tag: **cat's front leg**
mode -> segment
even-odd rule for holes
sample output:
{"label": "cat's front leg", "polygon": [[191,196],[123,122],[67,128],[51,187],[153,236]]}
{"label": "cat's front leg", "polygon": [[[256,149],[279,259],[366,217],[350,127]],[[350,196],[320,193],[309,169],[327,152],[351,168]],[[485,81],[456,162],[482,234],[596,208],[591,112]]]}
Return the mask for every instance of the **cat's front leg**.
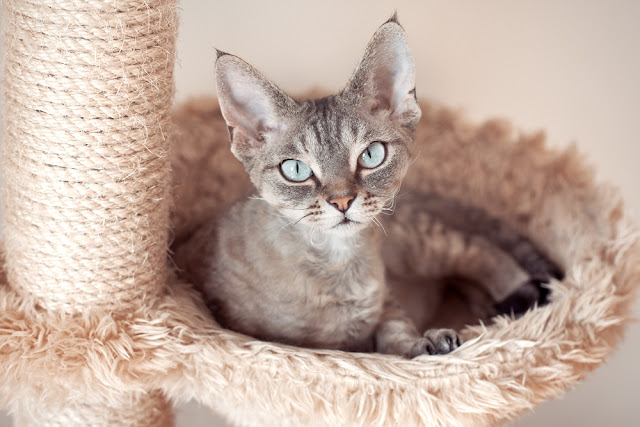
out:
{"label": "cat's front leg", "polygon": [[376,350],[381,353],[399,355],[410,358],[423,354],[446,354],[460,346],[460,340],[456,332],[450,329],[429,329],[421,336],[411,321],[391,295],[387,295],[379,325],[376,331]]}

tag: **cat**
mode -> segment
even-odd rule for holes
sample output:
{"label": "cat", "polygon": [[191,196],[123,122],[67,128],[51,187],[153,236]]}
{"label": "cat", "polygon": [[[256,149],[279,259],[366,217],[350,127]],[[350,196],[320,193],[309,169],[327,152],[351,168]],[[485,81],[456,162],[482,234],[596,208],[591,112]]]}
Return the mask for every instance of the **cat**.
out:
{"label": "cat", "polygon": [[[398,283],[419,276],[420,259],[402,258],[404,242],[388,245],[378,215],[395,208],[400,219],[409,216],[450,217],[442,208],[453,208],[445,199],[421,197],[418,203],[395,207],[395,198],[412,159],[412,146],[421,112],[416,96],[414,62],[404,31],[395,14],[374,33],[359,64],[345,88],[336,95],[302,101],[292,99],[240,58],[220,51],[216,61],[216,82],[221,110],[228,127],[233,155],[242,163],[259,195],[235,203],[219,220],[208,223],[176,249],[176,262],[188,279],[201,289],[218,322],[224,327],[265,340],[306,347],[395,354],[410,358],[423,354],[447,354],[461,345],[459,335],[452,329],[428,329],[422,335],[396,301],[389,282],[399,291]],[[476,248],[481,247],[492,258],[466,273],[472,276],[486,274],[494,285],[488,292],[493,301],[502,301],[506,308],[513,308],[512,298],[531,306],[541,295],[525,264],[528,255],[513,258],[495,251],[492,233],[481,227],[489,218],[477,213],[475,230],[449,231],[471,249],[459,252],[481,259]],[[402,236],[408,222],[387,222],[391,236]],[[500,234],[497,243],[522,239],[514,232]],[[551,267],[528,262],[543,271],[546,279]],[[510,295],[514,280],[525,283]],[[411,259],[414,268],[398,267]]]}

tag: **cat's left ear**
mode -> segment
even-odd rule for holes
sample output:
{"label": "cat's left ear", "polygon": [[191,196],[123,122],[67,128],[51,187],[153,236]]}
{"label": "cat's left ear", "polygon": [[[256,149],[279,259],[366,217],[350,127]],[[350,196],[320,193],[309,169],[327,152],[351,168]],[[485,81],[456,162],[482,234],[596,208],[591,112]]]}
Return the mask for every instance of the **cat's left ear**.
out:
{"label": "cat's left ear", "polygon": [[405,32],[399,22],[395,14],[378,29],[368,44],[363,57],[343,93],[352,96],[367,109],[374,114],[382,112],[388,113],[390,118],[400,124],[406,126],[415,127],[420,119],[421,111],[416,97],[415,86],[415,73],[414,60],[410,50]]}

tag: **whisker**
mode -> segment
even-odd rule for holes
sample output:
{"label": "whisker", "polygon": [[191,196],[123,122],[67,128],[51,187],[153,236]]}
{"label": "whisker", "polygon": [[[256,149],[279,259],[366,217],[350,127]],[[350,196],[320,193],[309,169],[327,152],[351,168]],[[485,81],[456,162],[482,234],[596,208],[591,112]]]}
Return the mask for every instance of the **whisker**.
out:
{"label": "whisker", "polygon": [[380,210],[384,212],[387,212],[391,214],[395,212],[395,203],[391,204],[393,205],[387,206],[386,204],[381,207]]}
{"label": "whisker", "polygon": [[301,217],[287,223],[278,230],[274,238],[274,242],[278,237],[279,235],[282,230],[289,226],[294,226],[296,225],[305,218],[313,214],[312,213],[312,212],[306,214]]}
{"label": "whisker", "polygon": [[270,205],[266,205],[268,206],[262,206],[262,210],[265,212],[277,217],[282,218],[289,219],[290,217],[281,213],[272,206]]}
{"label": "whisker", "polygon": [[385,229],[381,222],[376,218],[374,217],[372,217],[371,220],[382,229],[386,237],[387,236],[388,238],[388,234],[387,234]]}
{"label": "whisker", "polygon": [[415,188],[415,187],[411,188],[410,188],[406,191],[395,196],[397,198],[399,198],[407,195],[411,193]]}
{"label": "whisker", "polygon": [[407,195],[410,194],[411,190],[412,189],[408,189],[406,192],[399,194],[395,197],[402,197]]}
{"label": "whisker", "polygon": [[314,242],[313,239],[313,235],[316,230],[317,230],[317,226],[313,226],[309,235],[309,241],[312,246],[316,248],[318,248],[322,246],[327,242],[328,238],[328,237],[325,233],[325,237],[324,241],[320,242]]}
{"label": "whisker", "polygon": [[292,221],[291,221],[287,223],[283,226],[280,228],[278,230],[274,239],[274,240],[277,239],[278,236],[281,231],[287,227],[293,224],[297,221],[297,219]]}
{"label": "whisker", "polygon": [[385,215],[386,215],[390,216],[394,214],[395,210],[395,208],[387,207],[382,207],[379,212]]}
{"label": "whisker", "polygon": [[396,198],[400,192],[401,184],[394,190],[394,191],[391,197],[387,199],[381,209],[382,211],[386,211],[387,213],[385,214],[389,215],[393,214],[395,210],[396,202]]}
{"label": "whisker", "polygon": [[302,216],[302,217],[295,221],[293,225],[295,226],[296,225],[305,218],[309,216],[314,214],[314,212],[312,211]]}
{"label": "whisker", "polygon": [[421,154],[422,150],[418,151],[418,152],[414,158],[410,163],[408,167],[409,168],[416,162],[418,158]]}
{"label": "whisker", "polygon": [[402,182],[396,189],[393,195],[392,200],[392,209],[395,209],[396,203],[396,198],[400,193],[401,188],[402,186]]}

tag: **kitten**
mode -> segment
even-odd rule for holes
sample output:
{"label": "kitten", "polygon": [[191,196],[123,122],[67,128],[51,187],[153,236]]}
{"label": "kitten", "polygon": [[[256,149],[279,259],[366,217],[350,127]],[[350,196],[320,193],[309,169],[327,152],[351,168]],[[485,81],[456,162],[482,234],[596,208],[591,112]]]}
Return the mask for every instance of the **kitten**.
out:
{"label": "kitten", "polygon": [[[452,329],[429,329],[420,336],[415,325],[425,326],[441,300],[428,286],[408,286],[430,275],[457,276],[481,280],[486,288],[469,287],[464,279],[455,281],[465,293],[486,295],[485,303],[472,305],[474,318],[495,315],[494,305],[503,312],[521,312],[544,299],[539,283],[554,275],[555,267],[523,237],[481,211],[435,195],[414,194],[396,207],[395,198],[410,164],[415,128],[422,114],[415,95],[414,63],[404,31],[394,16],[376,31],[345,89],[337,95],[300,102],[290,98],[241,59],[219,51],[216,66],[216,79],[221,110],[228,126],[233,154],[242,162],[260,196],[235,203],[220,219],[205,226],[176,248],[176,261],[191,281],[202,290],[217,319],[223,326],[261,339],[308,347],[388,353],[411,357],[423,354],[446,354],[461,345],[457,334]],[[410,320],[393,296],[405,297],[403,308],[419,300]],[[421,271],[427,257],[438,260],[441,271]],[[395,214],[383,221],[389,236],[380,233],[378,214],[395,210]]]}
{"label": "kitten", "polygon": [[448,353],[459,346],[459,338],[452,329],[429,330],[421,335],[393,299],[386,285],[379,235],[372,227],[379,213],[394,197],[409,166],[415,128],[422,114],[415,93],[414,63],[404,31],[394,16],[375,32],[359,65],[345,88],[338,95],[300,102],[292,99],[238,57],[219,52],[216,64],[216,81],[221,110],[228,126],[233,154],[242,162],[260,196],[236,203],[218,222],[197,233],[176,255],[178,263],[204,292],[217,320],[225,327],[262,339],[307,347],[388,353],[412,357],[425,353],[434,354]]}

